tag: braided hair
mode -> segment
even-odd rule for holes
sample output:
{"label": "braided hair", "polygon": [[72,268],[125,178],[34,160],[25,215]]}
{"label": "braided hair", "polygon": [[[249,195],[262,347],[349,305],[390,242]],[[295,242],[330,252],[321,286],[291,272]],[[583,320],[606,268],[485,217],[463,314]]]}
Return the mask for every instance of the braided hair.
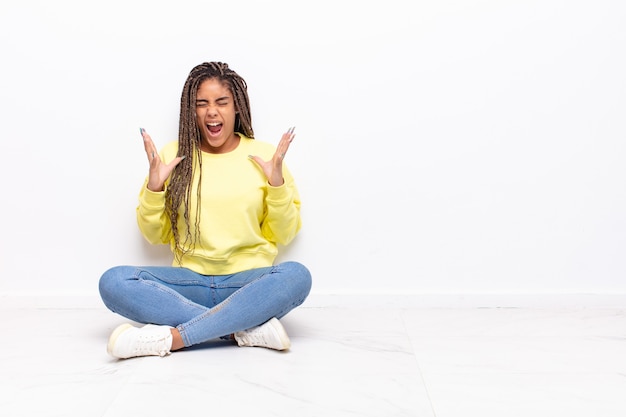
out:
{"label": "braided hair", "polygon": [[[201,134],[195,115],[196,109],[196,96],[198,88],[203,81],[210,79],[217,79],[228,87],[233,96],[236,114],[235,121],[235,132],[239,132],[250,138],[254,138],[247,85],[244,79],[222,62],[206,62],[193,68],[189,74],[182,90],[179,123],[178,156],[187,155],[176,167],[173,172],[165,196],[165,210],[170,222],[175,243],[183,255],[189,252],[193,249],[199,235],[202,169]],[[190,225],[190,212],[189,203],[191,199],[194,158],[197,162],[198,174],[198,180],[194,227],[193,234]],[[186,235],[182,240],[178,224],[178,215],[181,205],[183,209],[182,215],[186,226]],[[175,251],[177,259],[180,263],[180,255]]]}

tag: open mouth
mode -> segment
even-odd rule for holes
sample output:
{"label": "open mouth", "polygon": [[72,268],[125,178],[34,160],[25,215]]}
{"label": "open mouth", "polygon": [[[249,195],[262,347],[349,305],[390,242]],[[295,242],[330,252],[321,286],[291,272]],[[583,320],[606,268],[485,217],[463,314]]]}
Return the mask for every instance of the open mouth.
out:
{"label": "open mouth", "polygon": [[215,122],[217,123],[209,123],[206,125],[209,132],[212,136],[220,133],[222,129],[222,123]]}

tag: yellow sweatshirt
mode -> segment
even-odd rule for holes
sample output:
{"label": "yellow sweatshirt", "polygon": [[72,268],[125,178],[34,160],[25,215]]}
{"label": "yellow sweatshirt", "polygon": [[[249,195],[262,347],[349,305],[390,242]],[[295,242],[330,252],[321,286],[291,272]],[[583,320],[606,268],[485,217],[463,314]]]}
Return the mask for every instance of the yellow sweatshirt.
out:
{"label": "yellow sweatshirt", "polygon": [[[153,192],[147,189],[147,177],[139,194],[139,204],[136,211],[139,228],[146,239],[153,244],[170,244],[172,251],[182,256],[180,265],[174,257],[172,265],[185,267],[205,275],[223,275],[259,267],[271,266],[278,253],[277,244],[288,245],[299,231],[301,226],[299,195],[292,176],[283,162],[284,185],[276,187],[270,186],[263,172],[248,155],[257,155],[266,160],[270,160],[275,152],[275,146],[239,135],[241,139],[237,148],[231,152],[223,154],[202,153],[202,159],[200,234],[191,252],[183,255],[180,247],[176,247],[169,219],[165,213],[165,192]],[[198,174],[199,167],[194,156],[194,176],[192,184],[191,200],[189,204],[192,235],[195,227]],[[178,141],[166,145],[160,152],[161,160],[168,164],[177,155]],[[187,232],[182,216],[183,210],[183,206],[179,209],[178,226],[182,246]]]}

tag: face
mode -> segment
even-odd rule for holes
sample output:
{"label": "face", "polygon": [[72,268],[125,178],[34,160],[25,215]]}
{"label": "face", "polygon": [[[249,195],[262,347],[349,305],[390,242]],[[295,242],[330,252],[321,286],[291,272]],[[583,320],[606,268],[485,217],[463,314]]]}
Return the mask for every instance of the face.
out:
{"label": "face", "polygon": [[211,153],[226,153],[235,149],[239,142],[239,138],[234,132],[234,128],[236,116],[236,112],[234,100],[230,89],[218,79],[207,79],[199,85],[196,96],[196,120],[200,130],[202,138],[202,142],[201,147],[203,151]]}

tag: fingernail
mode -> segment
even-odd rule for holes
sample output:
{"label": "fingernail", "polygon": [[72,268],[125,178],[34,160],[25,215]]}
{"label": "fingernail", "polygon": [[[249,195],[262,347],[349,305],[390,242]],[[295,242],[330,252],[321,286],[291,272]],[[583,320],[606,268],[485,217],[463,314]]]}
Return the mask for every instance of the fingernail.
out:
{"label": "fingernail", "polygon": [[184,155],[181,157],[181,161],[185,159],[186,157],[186,155]]}
{"label": "fingernail", "polygon": [[140,127],[139,130],[140,128],[140,134],[142,134],[143,136],[144,129]]}
{"label": "fingernail", "polygon": [[252,159],[252,155],[248,155],[248,158]]}

